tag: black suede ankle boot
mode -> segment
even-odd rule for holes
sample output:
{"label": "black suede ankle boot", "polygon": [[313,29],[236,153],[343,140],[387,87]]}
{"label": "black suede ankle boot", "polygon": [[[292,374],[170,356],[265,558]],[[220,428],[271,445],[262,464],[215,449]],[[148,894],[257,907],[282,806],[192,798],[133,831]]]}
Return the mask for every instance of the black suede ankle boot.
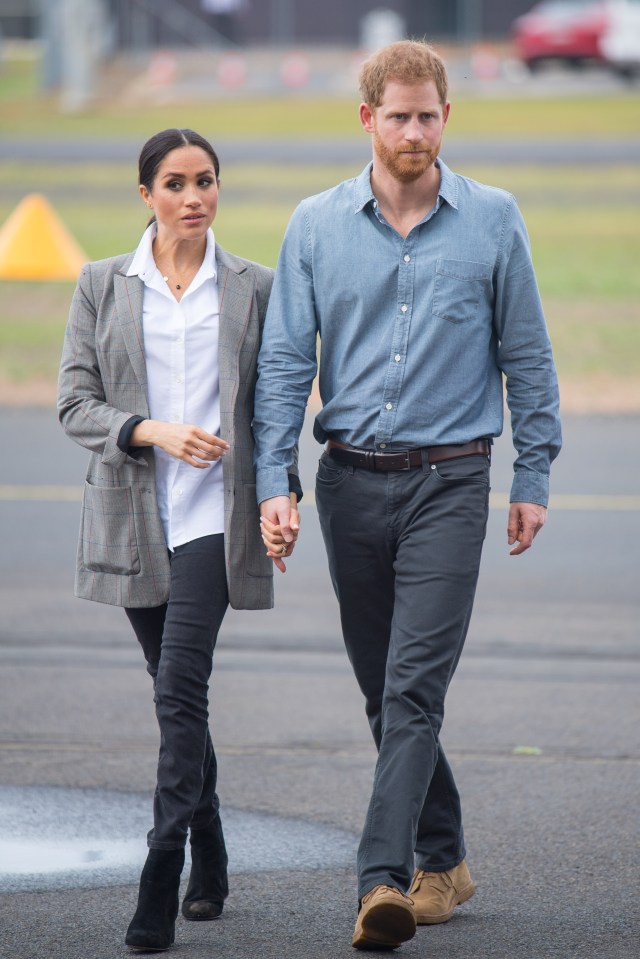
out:
{"label": "black suede ankle boot", "polygon": [[192,863],[188,887],[182,905],[182,915],[188,920],[209,920],[218,918],[222,913],[224,901],[228,894],[227,866],[228,860],[219,814],[207,828],[191,831],[190,838]]}
{"label": "black suede ankle boot", "polygon": [[175,921],[178,913],[180,876],[184,865],[185,849],[171,850],[150,849],[141,875],[137,909],[127,931],[125,942],[131,949],[138,951],[160,951],[168,949],[173,943],[175,938]]}

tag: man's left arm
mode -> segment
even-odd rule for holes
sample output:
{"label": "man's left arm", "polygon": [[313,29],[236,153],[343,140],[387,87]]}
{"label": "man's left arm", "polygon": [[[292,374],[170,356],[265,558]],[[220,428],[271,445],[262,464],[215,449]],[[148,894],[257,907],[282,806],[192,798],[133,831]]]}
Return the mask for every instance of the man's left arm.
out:
{"label": "man's left arm", "polygon": [[510,198],[505,214],[505,224],[496,278],[495,322],[499,343],[497,361],[506,378],[507,404],[510,411],[513,443],[518,455],[515,461],[507,532],[511,555],[519,555],[529,549],[546,519],[549,490],[550,467],[561,448],[558,384],[552,352],[535,276],[526,227],[514,199]]}
{"label": "man's left arm", "polygon": [[284,559],[292,554],[299,527],[297,500],[292,500],[291,475],[297,473],[297,444],[312,383],[317,370],[317,330],[310,249],[310,226],[301,205],[297,208],[288,226],[281,249],[265,322],[259,356],[253,420],[257,492],[261,515],[263,540],[277,568],[285,572]]}

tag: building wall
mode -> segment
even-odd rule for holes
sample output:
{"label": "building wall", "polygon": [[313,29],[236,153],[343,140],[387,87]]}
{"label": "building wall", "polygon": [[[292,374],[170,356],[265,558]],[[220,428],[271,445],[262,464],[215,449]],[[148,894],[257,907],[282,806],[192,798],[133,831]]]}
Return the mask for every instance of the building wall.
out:
{"label": "building wall", "polygon": [[[292,44],[333,43],[359,45],[362,19],[367,13],[384,7],[395,11],[404,19],[408,36],[424,36],[435,39],[479,39],[483,37],[499,38],[507,35],[513,19],[533,6],[533,0],[320,0],[241,0],[246,8],[231,18],[219,18],[203,12],[201,0],[180,0],[183,5],[223,32],[231,27],[230,35],[236,42]],[[158,43],[171,42],[166,30],[158,26]],[[471,27],[472,37],[465,37],[465,26]]]}
{"label": "building wall", "polygon": [[[399,0],[398,9],[403,5],[409,32],[416,35],[436,36],[442,38],[478,39],[485,38],[502,38],[509,34],[511,24],[516,17],[530,9],[534,5],[534,0],[406,0],[405,0]],[[385,4],[380,5],[396,6],[396,4]],[[464,36],[469,32],[471,37]]]}
{"label": "building wall", "polygon": [[41,0],[0,0],[0,38],[9,38],[32,39],[38,37],[39,25],[40,5]]}
{"label": "building wall", "polygon": [[[396,11],[405,21],[408,35],[439,39],[499,38],[507,35],[512,20],[533,6],[533,0],[320,0],[239,0],[245,9],[232,17],[222,18],[203,12],[202,0],[162,0],[165,4],[177,3],[239,43],[331,44],[359,45],[361,19],[370,11],[384,7]],[[147,27],[134,29],[131,18],[137,8],[136,0],[104,0],[110,15],[117,24],[120,43],[125,47],[133,45],[132,35],[143,36],[151,46],[181,45],[187,41],[178,39],[160,19],[152,18]],[[38,13],[41,0],[0,0],[0,32],[7,37],[33,37],[39,35]],[[465,24],[473,36],[465,38]],[[194,42],[198,39],[196,27],[194,31]],[[54,4],[60,0],[44,0]],[[163,6],[156,0],[159,10]]]}

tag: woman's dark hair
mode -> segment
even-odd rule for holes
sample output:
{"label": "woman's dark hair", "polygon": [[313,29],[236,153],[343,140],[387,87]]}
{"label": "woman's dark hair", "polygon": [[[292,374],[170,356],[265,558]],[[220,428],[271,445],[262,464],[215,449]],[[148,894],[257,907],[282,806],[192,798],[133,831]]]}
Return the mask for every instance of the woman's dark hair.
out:
{"label": "woman's dark hair", "polygon": [[199,147],[209,155],[212,162],[218,179],[220,167],[218,157],[214,149],[206,139],[191,129],[179,129],[175,128],[161,131],[150,138],[144,145],[141,150],[138,163],[139,171],[139,183],[147,188],[151,192],[157,171],[159,166],[167,154],[173,150],[188,145]]}

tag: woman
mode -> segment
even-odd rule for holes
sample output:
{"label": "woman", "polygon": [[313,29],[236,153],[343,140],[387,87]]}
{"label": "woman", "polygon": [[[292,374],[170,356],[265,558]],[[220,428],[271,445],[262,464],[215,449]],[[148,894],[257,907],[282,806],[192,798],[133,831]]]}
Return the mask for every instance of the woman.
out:
{"label": "woman", "polygon": [[[278,528],[260,520],[256,500],[251,426],[258,346],[273,275],[271,270],[228,253],[215,243],[211,227],[218,205],[219,163],[213,147],[194,131],[173,129],[159,132],[144,145],[139,160],[139,191],[154,215],[135,252],[89,264],[83,269],[72,302],[60,369],[58,410],[66,434],[92,452],[84,492],[75,591],[82,598],[123,606],[140,643],[153,681],[161,742],[148,857],[141,875],[138,905],[124,941],[134,950],[162,950],[173,944],[180,878],[188,835],[193,866],[181,911],[186,919],[217,919],[227,893],[227,858],[216,792],[216,760],[208,726],[208,684],[217,634],[228,604],[235,608],[263,609],[273,606],[272,559],[281,570],[295,543],[285,543]],[[291,470],[292,500],[295,506],[300,490],[294,463]]]}

